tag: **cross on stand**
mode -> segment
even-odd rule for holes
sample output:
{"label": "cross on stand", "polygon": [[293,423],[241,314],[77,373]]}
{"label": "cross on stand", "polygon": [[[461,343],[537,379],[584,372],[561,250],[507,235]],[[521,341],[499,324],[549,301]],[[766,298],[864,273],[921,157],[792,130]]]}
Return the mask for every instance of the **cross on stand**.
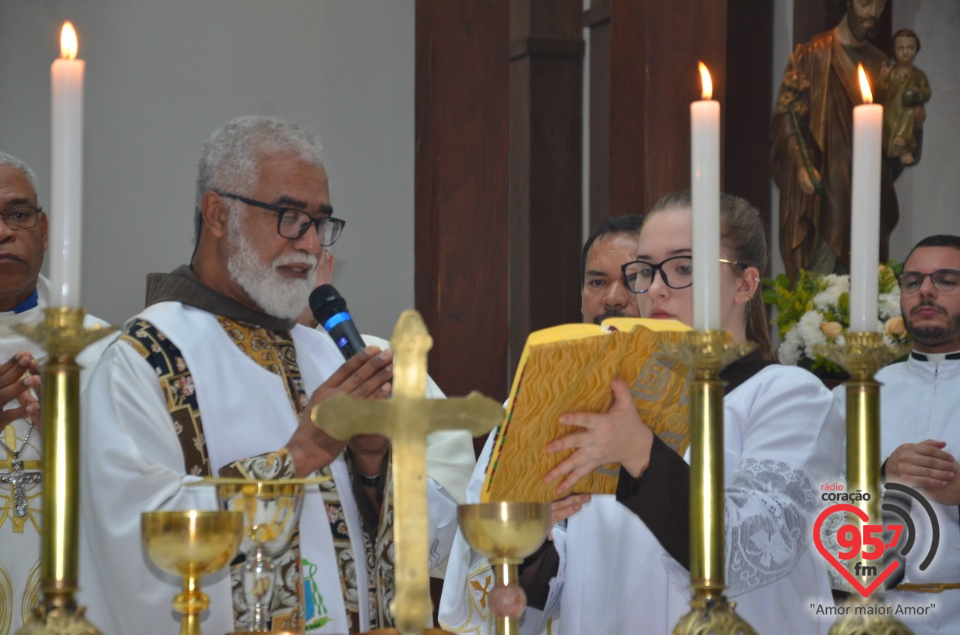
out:
{"label": "cross on stand", "polygon": [[426,484],[426,435],[432,431],[463,429],[476,436],[487,432],[502,421],[503,410],[500,404],[473,391],[468,397],[437,400],[425,399],[427,353],[433,345],[419,312],[408,310],[401,314],[391,339],[394,356],[393,394],[389,400],[360,400],[340,396],[316,406],[312,414],[313,422],[333,437],[344,440],[358,434],[379,434],[391,438],[395,518],[394,529],[396,593],[391,609],[397,629],[404,635],[422,635],[431,614],[428,574],[428,518]]}
{"label": "cross on stand", "polygon": [[13,457],[9,462],[0,462],[0,468],[8,466],[9,472],[5,474],[0,474],[0,483],[10,484],[13,492],[14,517],[23,518],[27,516],[27,500],[25,486],[31,484],[39,483],[41,479],[41,472],[25,472],[23,460]]}

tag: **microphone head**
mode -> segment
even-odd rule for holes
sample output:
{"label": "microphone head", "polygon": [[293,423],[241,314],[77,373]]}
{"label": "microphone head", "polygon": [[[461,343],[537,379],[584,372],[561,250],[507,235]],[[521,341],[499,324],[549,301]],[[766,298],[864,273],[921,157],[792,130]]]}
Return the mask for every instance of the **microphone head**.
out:
{"label": "microphone head", "polygon": [[312,291],[309,297],[309,305],[314,316],[322,323],[326,322],[329,318],[338,313],[346,310],[346,304],[344,299],[332,285],[325,284],[318,287]]}

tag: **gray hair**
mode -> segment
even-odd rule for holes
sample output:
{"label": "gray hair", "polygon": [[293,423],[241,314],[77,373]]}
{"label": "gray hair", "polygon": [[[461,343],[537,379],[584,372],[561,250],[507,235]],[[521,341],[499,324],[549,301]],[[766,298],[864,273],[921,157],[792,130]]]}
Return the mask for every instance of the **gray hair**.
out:
{"label": "gray hair", "polygon": [[238,117],[213,132],[204,143],[199,163],[196,187],[195,228],[195,242],[199,241],[201,222],[201,205],[204,194],[209,191],[238,191],[243,194],[248,194],[257,188],[260,160],[271,154],[291,153],[303,160],[322,167],[321,154],[322,148],[318,135],[303,128],[298,124],[271,116],[250,115]]}
{"label": "gray hair", "polygon": [[0,166],[7,166],[22,172],[28,181],[34,193],[34,197],[38,196],[37,179],[35,172],[25,163],[21,160],[9,154],[0,151]]}

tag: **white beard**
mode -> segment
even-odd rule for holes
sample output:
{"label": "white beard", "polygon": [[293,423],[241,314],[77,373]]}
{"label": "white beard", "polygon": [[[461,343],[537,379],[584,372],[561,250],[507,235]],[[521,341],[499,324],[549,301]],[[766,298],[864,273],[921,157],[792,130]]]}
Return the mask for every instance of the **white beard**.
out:
{"label": "white beard", "polygon": [[[317,257],[307,254],[296,253],[278,256],[268,267],[264,265],[242,228],[239,213],[233,210],[228,217],[229,244],[228,271],[233,279],[266,314],[283,319],[296,320],[307,305],[309,296],[315,285],[315,274],[318,261]],[[304,279],[290,279],[280,274],[277,268],[292,264],[306,264],[311,267]]]}

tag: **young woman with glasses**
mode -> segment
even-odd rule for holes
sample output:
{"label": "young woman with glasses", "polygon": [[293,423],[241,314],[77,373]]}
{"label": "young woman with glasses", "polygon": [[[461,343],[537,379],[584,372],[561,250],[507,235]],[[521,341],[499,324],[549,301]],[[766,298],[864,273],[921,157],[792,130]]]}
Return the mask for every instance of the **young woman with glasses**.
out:
{"label": "young woman with glasses", "polygon": [[[758,212],[743,199],[724,195],[721,199],[721,322],[736,342],[755,342],[757,350],[727,367],[720,377],[726,381],[724,404],[726,595],[758,633],[809,635],[826,631],[833,619],[815,610],[833,602],[824,560],[812,544],[812,526],[819,509],[820,487],[840,474],[844,429],[830,392],[807,370],[770,363],[771,347],[767,321],[758,288],[767,260],[767,246]],[[536,632],[543,618],[560,615],[561,633],[668,634],[689,608],[689,450],[684,448],[686,459],[657,438],[637,414],[628,385],[616,379],[611,388],[613,400],[606,414],[570,413],[560,417],[571,433],[547,445],[546,452],[575,451],[545,477],[557,486],[558,499],[582,476],[604,463],[621,463],[617,496],[595,496],[576,513],[583,500],[555,505],[555,519],[569,514],[566,525],[554,527],[554,540],[524,570],[521,578],[530,600],[523,632]],[[689,192],[665,197],[647,215],[639,237],[637,261],[624,266],[625,281],[637,295],[641,316],[692,323],[692,224]]]}

